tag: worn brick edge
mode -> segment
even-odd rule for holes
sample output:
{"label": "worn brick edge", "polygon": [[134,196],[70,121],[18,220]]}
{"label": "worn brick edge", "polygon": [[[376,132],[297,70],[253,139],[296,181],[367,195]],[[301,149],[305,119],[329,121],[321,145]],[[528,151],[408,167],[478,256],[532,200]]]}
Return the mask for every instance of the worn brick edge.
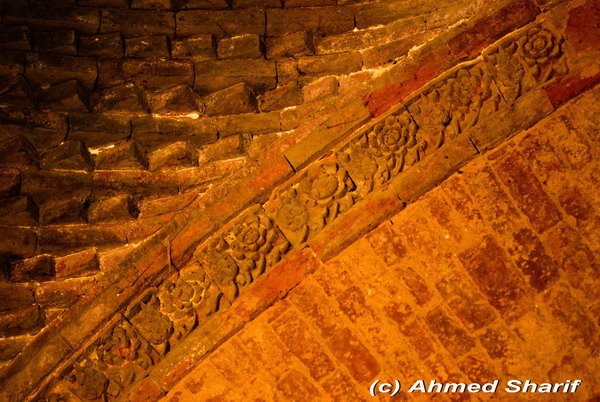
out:
{"label": "worn brick edge", "polygon": [[[161,263],[152,262],[144,267],[141,273],[135,268],[128,267],[128,265],[133,263],[142,261],[143,250],[137,249],[131,252],[126,259],[119,264],[119,268],[107,280],[109,284],[105,285],[101,292],[95,292],[99,298],[107,294],[106,289],[113,287],[121,291],[129,290],[131,295],[135,293],[136,286],[132,286],[130,281],[131,277],[137,278],[135,284],[147,285],[147,280],[164,269],[171,266],[171,262],[177,265],[189,257],[183,253],[179,259],[174,259],[173,254],[169,255],[165,253],[165,262]],[[208,215],[202,211],[199,213],[191,213],[192,209],[197,207],[203,203],[201,198],[193,206],[183,213],[179,214],[172,224],[165,228],[145,242],[145,246],[150,248],[163,243],[167,238],[171,243],[175,238],[186,226],[196,226],[198,221],[206,223],[206,230],[202,232],[197,233],[196,244],[202,240],[208,238],[213,231],[215,227],[214,223]],[[442,176],[430,182],[426,188],[419,194],[415,194],[412,196],[395,192],[392,194],[371,194],[362,202],[376,202],[377,197],[382,197],[389,200],[396,208],[402,208],[406,203],[406,201],[411,201],[418,197],[441,181],[446,176],[453,172],[444,172]],[[265,183],[259,192],[253,195],[240,204],[239,211],[253,202],[264,200],[265,195],[268,194],[268,188],[271,188],[279,182],[293,175],[294,171],[288,164],[289,169],[282,169],[282,173],[276,176],[276,180],[272,183]],[[485,139],[478,143],[484,149],[496,145],[506,138],[507,133],[503,135],[505,136],[489,140],[487,144]],[[261,172],[264,172],[264,166],[268,166],[270,162],[266,162],[261,165],[256,164],[249,169],[255,173],[253,177],[260,178]],[[82,305],[78,303],[73,310],[77,313],[66,317],[73,318],[72,315],[84,315],[78,309],[92,306],[93,302],[87,302]],[[475,147],[475,154],[466,156],[453,167],[457,169],[477,153],[477,149]],[[325,260],[336,254],[335,251],[323,251],[322,255]],[[423,176],[427,170],[422,169],[415,170],[414,177]],[[324,233],[329,232],[335,233],[334,226],[339,226],[339,224],[326,229],[322,232],[320,237],[325,237]],[[351,236],[358,236],[367,229],[361,227]],[[119,305],[117,310],[130,301],[133,296],[130,296]],[[271,163],[275,165],[283,166],[284,161],[280,159]],[[319,243],[317,238],[312,243],[315,249],[319,250]],[[408,175],[404,174],[396,179],[409,180]],[[582,89],[583,90],[590,87],[593,83],[586,82]],[[478,139],[471,135],[470,140],[476,144]],[[545,94],[539,93],[535,95],[542,99]],[[231,213],[224,220],[231,217],[235,214]],[[61,339],[66,342],[60,335],[55,335]],[[374,225],[372,221],[366,227]],[[337,245],[338,249],[343,247],[343,245]],[[575,96],[578,92],[569,95]],[[390,114],[397,109],[393,108]],[[392,189],[398,186],[391,185]],[[352,240],[346,239],[344,243]],[[427,159],[433,160],[433,156]],[[446,159],[443,155],[439,157]],[[125,294],[121,292],[116,292],[119,294]],[[355,211],[359,208],[353,208]],[[91,343],[91,340],[85,344]],[[74,349],[69,345],[72,351]],[[98,329],[97,325],[94,329]],[[596,77],[593,78],[597,81]]]}

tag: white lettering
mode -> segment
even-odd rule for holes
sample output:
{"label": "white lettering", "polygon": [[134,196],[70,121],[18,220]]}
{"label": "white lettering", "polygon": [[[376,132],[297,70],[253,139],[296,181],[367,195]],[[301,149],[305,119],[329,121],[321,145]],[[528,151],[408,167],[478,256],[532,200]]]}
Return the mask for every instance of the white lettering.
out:
{"label": "white lettering", "polygon": [[507,382],[507,386],[504,390],[508,393],[513,393],[520,392],[521,390],[521,386],[522,382],[519,380],[511,380]]}
{"label": "white lettering", "polygon": [[416,391],[426,393],[427,391],[426,389],[424,380],[418,380],[408,389],[407,393],[411,393]]}

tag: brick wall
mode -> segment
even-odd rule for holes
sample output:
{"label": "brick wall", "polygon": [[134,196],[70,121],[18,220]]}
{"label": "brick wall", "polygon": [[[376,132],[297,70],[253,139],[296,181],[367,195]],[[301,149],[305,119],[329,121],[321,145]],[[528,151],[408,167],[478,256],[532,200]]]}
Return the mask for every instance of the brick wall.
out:
{"label": "brick wall", "polygon": [[583,379],[583,385],[574,396],[565,396],[564,400],[593,400],[599,389],[597,374],[600,362],[593,349],[599,340],[600,315],[597,236],[599,220],[594,161],[598,159],[597,129],[588,129],[598,118],[581,119],[585,109],[595,109],[600,93],[598,87],[490,153],[472,161],[438,187],[390,219],[305,277],[286,297],[259,315],[212,353],[165,395],[164,401],[218,398],[265,398],[269,400],[368,400],[371,381],[401,379],[407,385],[418,379],[459,382],[479,382],[517,378],[543,382],[561,382],[567,379]]}
{"label": "brick wall", "polygon": [[[135,397],[142,391],[152,400],[170,389],[214,349],[322,265],[383,222],[409,206],[403,213],[417,217],[402,236],[388,235],[399,254],[418,249],[413,263],[400,267],[408,308],[420,318],[399,331],[404,337],[437,335],[433,328],[445,328],[440,336],[458,340],[455,346],[436,338],[449,375],[472,377],[477,370],[492,373],[503,371],[481,357],[492,341],[479,340],[482,329],[499,328],[494,316],[512,327],[542,297],[553,315],[572,292],[593,292],[595,284],[586,279],[573,289],[560,287],[553,296],[535,296],[567,283],[561,269],[576,278],[597,252],[593,160],[597,122],[589,96],[550,129],[569,139],[551,144],[530,131],[528,138],[490,154],[487,165],[467,174],[462,165],[531,126],[570,99],[596,85],[599,79],[598,48],[595,0],[566,2],[498,1],[486,5],[470,2],[352,2],[80,1],[49,5],[37,0],[3,4],[0,28],[0,291],[0,399],[19,400],[27,397],[81,399]],[[391,359],[383,349],[374,349],[354,327],[311,328],[327,358],[318,364],[336,368],[331,375],[294,365],[297,371],[284,374],[292,384],[318,376],[306,393],[340,393],[344,383],[357,385],[397,359],[409,363],[399,349]],[[353,301],[336,308],[335,294],[316,273],[303,294],[298,286],[282,304],[294,306],[272,329],[283,338],[312,322],[307,317],[321,312],[301,308],[313,299],[329,300],[334,315],[354,308]],[[356,289],[339,291],[359,304],[371,297],[355,278]],[[446,254],[423,247],[447,232]],[[445,279],[429,281],[438,272],[430,265],[452,260]],[[436,363],[423,346],[416,355],[433,374]],[[466,297],[454,286],[463,279],[465,272],[475,286]],[[388,265],[401,261],[378,246],[372,246]],[[392,305],[387,313],[402,318],[404,305]],[[413,214],[414,202],[432,190],[420,208]],[[556,249],[577,247],[579,252],[555,255]],[[431,239],[413,229],[431,226]],[[364,323],[375,337],[378,331],[374,321]],[[456,170],[464,174],[437,187]],[[364,364],[343,361],[346,352]],[[586,308],[594,315],[598,308],[591,299]],[[225,356],[214,366],[224,371]],[[382,281],[391,296],[397,291]]]}

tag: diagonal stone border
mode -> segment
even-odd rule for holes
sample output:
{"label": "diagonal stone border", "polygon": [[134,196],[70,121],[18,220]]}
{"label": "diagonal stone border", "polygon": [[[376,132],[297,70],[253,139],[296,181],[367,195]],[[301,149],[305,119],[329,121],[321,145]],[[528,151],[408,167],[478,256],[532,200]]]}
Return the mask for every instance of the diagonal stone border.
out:
{"label": "diagonal stone border", "polygon": [[[482,57],[450,71],[402,104],[359,131],[327,157],[294,175],[290,166],[279,161],[257,164],[238,181],[240,188],[249,177],[256,186],[238,199],[239,210],[255,202],[264,203],[269,188],[291,176],[289,181],[274,190],[264,206],[253,206],[196,249],[193,245],[208,238],[220,221],[227,221],[232,213],[212,201],[227,193],[215,190],[213,200],[199,200],[194,207],[204,207],[186,217],[180,217],[152,240],[153,244],[165,242],[165,248],[149,254],[132,255],[126,262],[145,268],[141,273],[135,269],[125,269],[106,281],[113,284],[97,294],[116,312],[126,305],[123,313],[108,321],[100,335],[85,344],[83,331],[78,337],[51,337],[48,343],[60,357],[69,355],[79,344],[84,347],[57,370],[58,378],[43,388],[49,400],[61,394],[73,394],[85,399],[123,397],[156,367],[169,367],[170,351],[185,350],[187,341],[203,334],[215,342],[205,348],[204,355],[245,321],[226,322],[231,315],[240,316],[240,307],[253,298],[249,285],[258,282],[252,289],[263,289],[273,275],[258,279],[266,272],[284,269],[293,260],[312,260],[312,270],[318,263],[314,256],[327,260],[356,238],[380,222],[387,214],[396,212],[453,173],[477,153],[491,148],[513,134],[532,125],[560,104],[598,81],[598,64],[592,72],[568,57],[572,53],[564,39],[562,29],[548,22],[536,22],[500,41],[485,52]],[[543,39],[547,46],[535,54],[527,53],[527,44]],[[118,297],[123,293],[142,293],[132,304]],[[140,279],[126,290],[128,276]],[[272,290],[267,300],[274,300],[283,294]],[[213,333],[206,330],[215,329],[216,323],[228,323]],[[246,321],[252,317],[252,308],[246,310]],[[307,243],[311,251],[300,251]],[[113,294],[118,300],[105,299]],[[365,218],[364,210],[373,211]],[[287,251],[283,262],[276,264]]]}

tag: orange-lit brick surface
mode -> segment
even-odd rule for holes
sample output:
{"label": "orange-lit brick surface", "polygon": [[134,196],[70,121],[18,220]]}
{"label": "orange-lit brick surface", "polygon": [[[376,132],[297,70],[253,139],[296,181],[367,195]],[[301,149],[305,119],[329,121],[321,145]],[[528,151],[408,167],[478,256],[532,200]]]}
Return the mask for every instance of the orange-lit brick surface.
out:
{"label": "orange-lit brick surface", "polygon": [[[163,400],[171,402],[214,398],[257,400],[368,400],[371,381],[398,379],[407,385],[419,379],[458,382],[478,382],[518,379],[552,383],[578,379],[584,381],[575,395],[554,395],[552,400],[593,400],[599,388],[600,359],[595,351],[599,341],[600,283],[597,235],[600,221],[597,186],[593,180],[599,154],[597,129],[589,130],[588,123],[578,122],[577,114],[586,108],[597,109],[599,90],[595,89],[511,140],[495,151],[475,159],[438,187],[354,243],[303,280],[288,296],[262,313],[219,348],[167,393]],[[226,365],[220,364],[226,354],[232,354]],[[540,394],[518,395],[538,400]],[[495,398],[510,398],[509,394],[499,392]]]}

